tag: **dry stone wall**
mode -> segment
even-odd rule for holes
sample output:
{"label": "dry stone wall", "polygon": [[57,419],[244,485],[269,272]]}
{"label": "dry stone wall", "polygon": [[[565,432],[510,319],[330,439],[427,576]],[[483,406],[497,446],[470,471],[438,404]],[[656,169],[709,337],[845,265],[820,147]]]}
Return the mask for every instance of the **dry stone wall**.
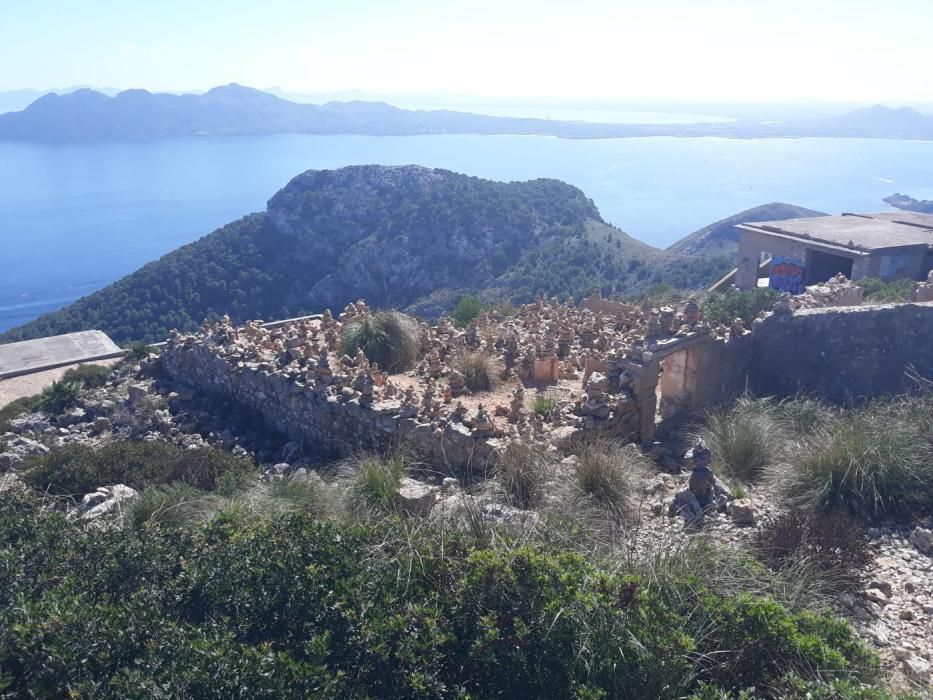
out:
{"label": "dry stone wall", "polygon": [[756,323],[754,330],[752,359],[749,376],[752,390],[759,395],[791,396],[800,391],[815,393],[837,402],[896,393],[909,388],[908,370],[912,369],[926,377],[933,377],[933,303],[916,303],[800,310],[793,313],[775,313]]}

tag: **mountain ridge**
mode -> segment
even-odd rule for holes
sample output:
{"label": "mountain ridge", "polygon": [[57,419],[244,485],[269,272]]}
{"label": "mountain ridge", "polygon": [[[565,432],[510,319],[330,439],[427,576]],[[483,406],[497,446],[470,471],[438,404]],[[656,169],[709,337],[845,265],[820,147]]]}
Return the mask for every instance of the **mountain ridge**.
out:
{"label": "mountain ridge", "polygon": [[201,136],[257,135],[290,133],[315,134],[413,135],[436,134],[484,134],[543,135],[584,139],[650,136],[759,138],[825,136],[924,139],[933,137],[933,119],[909,108],[892,109],[878,105],[820,121],[802,122],[743,120],[720,123],[653,124],[620,124],[496,116],[448,110],[410,110],[377,101],[330,101],[320,105],[290,101],[263,91],[233,83],[200,93],[156,93],[138,89],[125,90],[112,96],[84,88],[66,94],[46,93],[21,111],[0,114],[0,140],[61,141]]}

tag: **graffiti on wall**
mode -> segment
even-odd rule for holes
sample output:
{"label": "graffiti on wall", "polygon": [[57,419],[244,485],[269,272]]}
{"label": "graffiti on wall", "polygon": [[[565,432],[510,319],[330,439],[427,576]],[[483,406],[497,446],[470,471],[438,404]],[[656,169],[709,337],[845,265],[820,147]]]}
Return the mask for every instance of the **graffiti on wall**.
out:
{"label": "graffiti on wall", "polygon": [[769,285],[773,289],[794,294],[804,292],[804,267],[801,261],[774,256],[772,262]]}

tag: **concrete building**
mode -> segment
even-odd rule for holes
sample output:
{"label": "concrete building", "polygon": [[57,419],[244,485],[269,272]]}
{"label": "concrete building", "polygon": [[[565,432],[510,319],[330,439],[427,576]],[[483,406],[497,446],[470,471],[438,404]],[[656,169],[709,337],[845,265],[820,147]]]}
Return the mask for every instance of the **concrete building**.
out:
{"label": "concrete building", "polygon": [[752,222],[739,225],[739,258],[734,280],[737,287],[743,289],[766,286],[794,293],[802,292],[805,286],[822,282],[841,272],[849,279],[856,280],[864,277],[923,279],[933,266],[933,215],[899,211],[873,214],[848,214],[766,222]]}

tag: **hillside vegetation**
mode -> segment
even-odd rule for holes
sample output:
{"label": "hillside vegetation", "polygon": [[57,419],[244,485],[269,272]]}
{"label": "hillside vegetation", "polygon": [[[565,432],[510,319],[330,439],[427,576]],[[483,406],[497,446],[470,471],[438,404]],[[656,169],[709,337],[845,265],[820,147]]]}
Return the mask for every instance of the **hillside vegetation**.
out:
{"label": "hillside vegetation", "polygon": [[205,318],[228,314],[238,323],[250,318],[278,318],[330,308],[336,312],[360,296],[376,307],[399,307],[432,316],[449,311],[464,294],[474,294],[488,302],[529,300],[538,294],[581,297],[594,292],[637,292],[662,281],[683,288],[700,287],[718,278],[732,262],[724,259],[698,259],[668,254],[639,242],[603,221],[594,204],[579,189],[555,180],[501,183],[423,167],[356,166],[330,171],[310,171],[298,176],[269,200],[267,212],[248,216],[169,254],[121,280],[69,306],[0,336],[4,342],[92,328],[103,329],[117,342],[162,340],[172,328],[192,329]]}

